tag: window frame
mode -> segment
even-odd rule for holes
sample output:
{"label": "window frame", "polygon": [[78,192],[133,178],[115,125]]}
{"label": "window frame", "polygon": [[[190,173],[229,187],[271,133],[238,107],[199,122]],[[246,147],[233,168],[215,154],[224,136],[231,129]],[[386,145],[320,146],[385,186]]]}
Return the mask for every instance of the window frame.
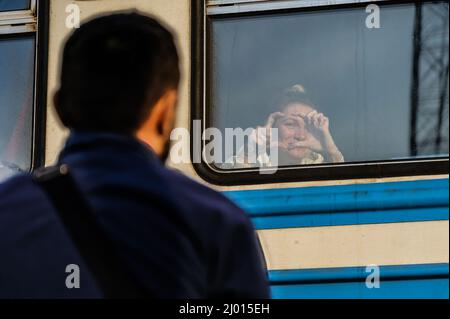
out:
{"label": "window frame", "polygon": [[32,33],[36,32],[37,16],[37,4],[36,0],[30,0],[30,8],[25,10],[0,11],[0,35],[7,34]]}
{"label": "window frame", "polygon": [[32,128],[31,145],[30,172],[39,167],[43,166],[45,162],[46,119],[47,97],[48,46],[49,6],[49,1],[45,0],[31,0],[29,10],[5,11],[0,12],[0,39],[7,38],[13,38],[25,35],[34,35],[35,39],[34,54],[34,72],[32,118]]}
{"label": "window frame", "polygon": [[[209,104],[211,86],[205,86],[212,77],[207,68],[210,58],[207,46],[210,42],[210,37],[208,25],[210,17],[219,18],[254,16],[264,15],[272,13],[284,13],[327,10],[335,8],[348,8],[363,7],[371,3],[378,2],[385,5],[405,3],[404,1],[392,0],[359,1],[343,0],[330,1],[326,0],[307,0],[300,3],[296,1],[271,1],[271,6],[267,6],[268,0],[220,0],[212,1],[206,4],[204,0],[193,0],[191,11],[191,95],[191,111],[190,128],[194,120],[200,120],[203,131],[211,121],[205,106]],[[201,163],[194,163],[194,134],[191,134],[191,160],[196,173],[207,182],[218,185],[224,186],[273,183],[352,179],[393,177],[448,174],[448,156],[432,157],[424,159],[398,160],[385,160],[343,163],[307,165],[287,167],[278,167],[276,172],[272,174],[260,174],[260,169],[256,168],[229,170],[220,170],[205,162],[201,155]],[[244,10],[256,5],[262,9],[255,11]],[[273,4],[282,4],[286,6],[282,8],[274,8]],[[205,145],[205,141],[201,141],[201,147],[202,154]],[[210,4],[221,5],[211,9]],[[233,3],[237,3],[236,8],[229,5]],[[414,4],[418,1],[409,1]]]}

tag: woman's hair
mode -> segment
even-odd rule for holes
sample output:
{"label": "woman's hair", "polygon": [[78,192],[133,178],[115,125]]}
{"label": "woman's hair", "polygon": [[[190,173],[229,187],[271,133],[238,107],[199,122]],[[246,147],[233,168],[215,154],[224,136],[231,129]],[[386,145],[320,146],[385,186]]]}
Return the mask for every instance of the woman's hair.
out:
{"label": "woman's hair", "polygon": [[286,106],[293,103],[298,103],[308,105],[316,109],[315,105],[312,103],[303,86],[299,84],[295,84],[284,91],[280,98],[279,97],[278,107],[280,111],[283,111]]}

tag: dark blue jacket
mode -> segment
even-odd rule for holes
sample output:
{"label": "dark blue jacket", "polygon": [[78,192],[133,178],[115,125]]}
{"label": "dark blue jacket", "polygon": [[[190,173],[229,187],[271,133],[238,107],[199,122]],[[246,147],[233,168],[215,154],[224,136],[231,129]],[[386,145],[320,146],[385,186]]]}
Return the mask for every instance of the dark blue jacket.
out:
{"label": "dark blue jacket", "polygon": [[[127,268],[154,297],[191,298],[217,296],[235,296],[253,298],[269,298],[267,280],[254,230],[249,220],[240,209],[222,195],[172,170],[166,168],[148,147],[131,137],[111,134],[73,133],[68,140],[58,162],[68,164],[79,187],[104,231],[120,251],[120,256]],[[60,221],[52,205],[40,187],[26,173],[15,177],[0,185],[0,298],[24,297],[37,298],[46,297],[55,298],[101,297],[102,293]],[[68,289],[65,284],[68,274],[65,267],[70,264],[77,264],[80,268],[81,288]]]}

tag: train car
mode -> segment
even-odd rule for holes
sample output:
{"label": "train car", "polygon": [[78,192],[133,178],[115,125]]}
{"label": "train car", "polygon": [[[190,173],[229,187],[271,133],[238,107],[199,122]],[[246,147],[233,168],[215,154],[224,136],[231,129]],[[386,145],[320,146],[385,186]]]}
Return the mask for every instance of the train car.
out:
{"label": "train car", "polygon": [[[190,151],[167,163],[173,168],[224,193],[250,216],[256,228],[264,254],[274,298],[449,298],[449,263],[448,96],[449,88],[448,29],[449,13],[448,1],[282,0],[78,0],[0,0],[0,178],[54,163],[68,133],[57,120],[51,99],[57,87],[61,50],[67,36],[81,23],[97,15],[134,9],[161,19],[176,33],[182,64],[182,79],[176,126],[190,131],[190,138],[184,139],[174,134],[172,143]],[[297,148],[297,153],[309,154],[308,160],[293,161],[291,149],[278,157],[278,166],[222,165],[208,158],[207,149],[211,137],[202,133],[209,128],[216,128],[214,139],[225,138],[212,157],[234,165],[224,156],[216,156],[230,145],[237,149],[246,143],[235,136],[236,129],[263,127],[270,114],[279,111],[285,92],[294,89],[303,97],[302,103],[326,117],[329,137],[343,158],[333,159],[323,141],[318,138],[320,146],[312,152]]]}

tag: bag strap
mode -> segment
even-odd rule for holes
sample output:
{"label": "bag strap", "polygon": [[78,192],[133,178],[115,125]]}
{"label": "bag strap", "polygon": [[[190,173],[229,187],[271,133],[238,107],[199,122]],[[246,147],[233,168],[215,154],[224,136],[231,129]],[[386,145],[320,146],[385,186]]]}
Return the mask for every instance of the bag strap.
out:
{"label": "bag strap", "polygon": [[63,165],[43,168],[36,170],[33,176],[34,181],[44,190],[54,207],[66,230],[95,279],[106,298],[139,298],[150,297],[138,283],[130,274],[117,254],[116,248],[112,242],[104,233],[102,229],[98,224],[90,207],[81,193],[70,173],[69,166],[64,164]]}

